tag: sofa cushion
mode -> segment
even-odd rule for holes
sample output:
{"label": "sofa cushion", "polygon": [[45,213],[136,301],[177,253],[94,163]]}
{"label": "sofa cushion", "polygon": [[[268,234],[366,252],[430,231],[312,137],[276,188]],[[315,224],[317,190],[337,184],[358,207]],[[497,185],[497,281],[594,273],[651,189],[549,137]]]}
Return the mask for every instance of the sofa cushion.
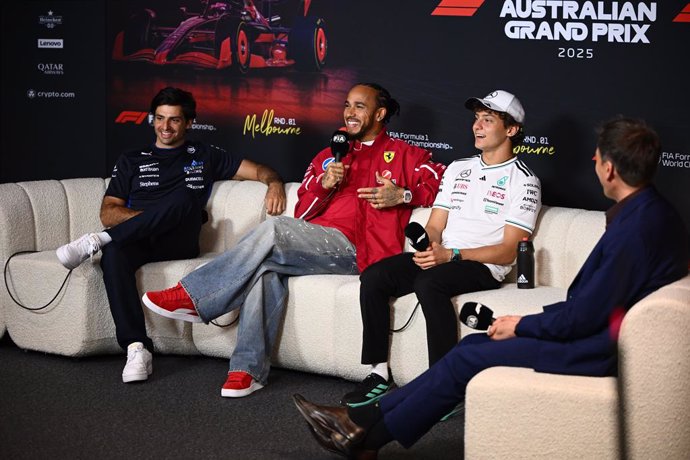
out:
{"label": "sofa cushion", "polygon": [[[357,277],[350,275],[311,275],[291,277],[288,282],[289,295],[286,311],[277,341],[277,347],[273,351],[273,362],[275,366],[332,375],[350,376],[345,369],[339,369],[340,355],[347,349],[356,346],[351,339],[346,344],[338,341],[336,331],[341,327],[355,327],[360,321],[340,322],[338,316],[340,308],[336,301],[338,291],[340,286]],[[237,324],[227,328],[223,328],[210,324],[193,324],[193,340],[201,354],[226,358],[230,357],[236,344]],[[235,311],[217,318],[218,324],[227,324],[237,316]],[[356,366],[357,360],[352,362]]]}
{"label": "sofa cushion", "polygon": [[264,220],[266,216],[264,202],[266,185],[253,181],[218,181],[214,185],[206,207],[209,217],[209,221],[203,225],[200,237],[200,249],[203,254],[213,252],[220,253],[232,247],[247,233]]}

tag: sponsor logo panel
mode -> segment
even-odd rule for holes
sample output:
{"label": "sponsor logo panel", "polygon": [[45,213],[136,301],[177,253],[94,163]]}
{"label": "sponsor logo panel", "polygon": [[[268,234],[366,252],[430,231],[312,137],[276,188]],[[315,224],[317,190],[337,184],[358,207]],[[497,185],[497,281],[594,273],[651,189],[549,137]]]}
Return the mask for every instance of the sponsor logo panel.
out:
{"label": "sponsor logo panel", "polygon": [[[153,125],[153,117],[147,112],[132,110],[122,110],[115,119],[115,123],[122,124],[132,123],[138,125],[143,124],[146,119],[148,125]],[[213,131],[217,131],[217,126],[210,124],[201,124],[194,121],[191,126],[190,130]]]}
{"label": "sponsor logo panel", "polygon": [[27,98],[32,99],[72,99],[76,98],[76,93],[72,91],[52,91],[36,90],[31,88],[26,91]]}
{"label": "sponsor logo panel", "polygon": [[683,169],[690,170],[690,154],[688,154],[677,152],[662,152],[661,157],[660,155],[659,163],[662,167],[676,169]]}
{"label": "sponsor logo panel", "polygon": [[44,15],[40,15],[38,18],[38,23],[42,26],[46,27],[48,29],[53,29],[57,26],[62,24],[62,15],[56,15],[51,9]]}
{"label": "sponsor logo panel", "polygon": [[57,39],[53,38],[49,39],[43,38],[38,38],[37,43],[38,48],[55,49],[61,49],[64,47],[64,43],[63,39]]}
{"label": "sponsor logo panel", "polygon": [[47,62],[37,63],[36,67],[38,71],[45,75],[64,75],[64,64],[60,63]]}
{"label": "sponsor logo panel", "polygon": [[429,134],[421,133],[414,134],[395,131],[389,131],[388,133],[391,138],[403,140],[409,144],[421,148],[435,150],[453,150],[454,148],[452,145],[442,141],[438,141],[430,139]]}

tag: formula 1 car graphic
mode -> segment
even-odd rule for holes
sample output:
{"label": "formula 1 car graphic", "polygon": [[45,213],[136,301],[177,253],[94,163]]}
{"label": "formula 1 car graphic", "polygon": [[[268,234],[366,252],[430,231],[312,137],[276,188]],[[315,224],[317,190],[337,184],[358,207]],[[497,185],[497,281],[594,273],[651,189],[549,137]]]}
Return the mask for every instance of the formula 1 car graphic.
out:
{"label": "formula 1 car graphic", "polygon": [[[165,26],[155,11],[147,8],[131,15],[122,30],[116,36],[113,49],[112,58],[117,61],[140,61],[163,65],[176,64],[215,69],[229,68],[237,73],[246,74],[251,68],[295,66],[299,70],[321,70],[326,63],[327,51],[327,40],[324,20],[307,14],[311,0],[299,1],[299,7],[288,11],[285,0],[263,0],[223,1],[201,0],[199,5],[203,11],[191,14],[185,6],[174,13],[178,16]],[[281,6],[287,14],[278,14]]]}

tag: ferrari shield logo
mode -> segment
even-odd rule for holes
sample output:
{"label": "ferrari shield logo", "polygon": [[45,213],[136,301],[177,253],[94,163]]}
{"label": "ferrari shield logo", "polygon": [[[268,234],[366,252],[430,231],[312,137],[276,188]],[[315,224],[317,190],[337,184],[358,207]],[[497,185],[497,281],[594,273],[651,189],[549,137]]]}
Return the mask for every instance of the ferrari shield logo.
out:
{"label": "ferrari shield logo", "polygon": [[386,163],[389,163],[394,159],[395,153],[394,151],[384,151],[383,156]]}

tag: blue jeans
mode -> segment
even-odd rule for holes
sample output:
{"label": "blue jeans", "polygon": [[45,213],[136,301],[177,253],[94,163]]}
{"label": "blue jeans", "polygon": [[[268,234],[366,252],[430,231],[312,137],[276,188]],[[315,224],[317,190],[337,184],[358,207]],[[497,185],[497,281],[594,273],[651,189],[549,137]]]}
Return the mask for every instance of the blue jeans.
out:
{"label": "blue jeans", "polygon": [[282,216],[268,219],[240,240],[236,246],[184,277],[181,282],[194,304],[201,319],[206,322],[241,307],[236,347],[230,359],[230,371],[245,371],[261,384],[266,384],[270,366],[270,358],[287,301],[287,276],[314,274],[358,274],[355,246],[337,229],[311,224],[302,220]]}

